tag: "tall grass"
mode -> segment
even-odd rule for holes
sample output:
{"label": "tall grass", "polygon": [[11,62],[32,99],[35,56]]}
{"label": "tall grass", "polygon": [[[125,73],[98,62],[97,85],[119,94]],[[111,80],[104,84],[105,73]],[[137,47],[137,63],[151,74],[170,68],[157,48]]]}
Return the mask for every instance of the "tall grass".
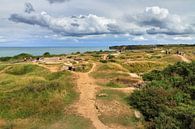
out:
{"label": "tall grass", "polygon": [[2,73],[0,75],[0,118],[10,121],[17,119],[29,119],[27,118],[39,119],[46,122],[55,121],[61,119],[64,115],[64,109],[76,99],[77,95],[73,88],[74,88],[73,79],[72,81],[71,73],[67,72],[60,72],[52,73],[45,69],[41,67],[35,65],[27,64],[19,64],[17,65],[13,65]]}
{"label": "tall grass", "polygon": [[146,62],[135,62],[123,64],[122,65],[130,71],[128,72],[137,73],[143,73],[151,71],[157,69],[162,69],[168,65],[167,63],[154,62],[150,62],[144,61]]}

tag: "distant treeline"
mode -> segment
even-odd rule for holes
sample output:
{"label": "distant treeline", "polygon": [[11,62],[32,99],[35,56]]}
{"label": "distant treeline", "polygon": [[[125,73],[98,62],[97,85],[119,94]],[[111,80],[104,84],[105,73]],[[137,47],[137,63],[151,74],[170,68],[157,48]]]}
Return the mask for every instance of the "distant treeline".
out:
{"label": "distant treeline", "polygon": [[170,44],[168,45],[127,45],[117,46],[113,46],[109,47],[109,49],[122,50],[134,50],[147,49],[160,48],[164,47],[162,48],[178,47],[195,47],[195,44],[190,45],[188,44]]}

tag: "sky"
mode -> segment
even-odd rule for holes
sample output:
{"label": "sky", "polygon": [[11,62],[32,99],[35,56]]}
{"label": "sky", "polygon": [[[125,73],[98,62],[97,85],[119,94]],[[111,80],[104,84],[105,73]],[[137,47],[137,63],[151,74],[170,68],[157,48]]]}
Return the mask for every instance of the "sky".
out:
{"label": "sky", "polygon": [[12,0],[0,0],[0,46],[16,46],[14,47],[23,46],[108,46],[117,45],[140,44],[176,44],[186,43],[195,44],[195,0],[17,0],[17,2]]}

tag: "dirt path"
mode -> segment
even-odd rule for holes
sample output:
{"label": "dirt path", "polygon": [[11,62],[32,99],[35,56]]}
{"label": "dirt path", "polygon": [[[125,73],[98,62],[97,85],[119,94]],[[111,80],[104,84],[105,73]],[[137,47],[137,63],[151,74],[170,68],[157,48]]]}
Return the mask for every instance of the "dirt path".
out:
{"label": "dirt path", "polygon": [[112,88],[108,87],[110,88],[100,88],[106,90],[110,90],[119,91],[125,93],[131,93],[135,91],[136,90],[138,89],[133,87],[121,88]]}
{"label": "dirt path", "polygon": [[96,90],[98,86],[96,86],[94,79],[89,76],[89,73],[93,72],[96,66],[96,64],[93,64],[93,66],[91,70],[87,73],[75,73],[77,76],[78,77],[77,82],[77,86],[80,93],[80,98],[77,104],[75,105],[77,109],[78,113],[79,113],[86,118],[90,119],[91,120],[93,124],[96,129],[109,129],[109,127],[108,127],[101,122],[98,117],[98,110],[96,108],[95,104],[96,94]]}
{"label": "dirt path", "polygon": [[191,61],[185,57],[181,55],[176,55],[181,58],[181,60],[187,63],[190,63]]}
{"label": "dirt path", "polygon": [[7,67],[1,70],[0,73],[1,75],[3,73],[10,68],[11,68],[11,66],[7,66]]}
{"label": "dirt path", "polygon": [[108,54],[104,54],[103,56],[103,60],[107,60]]}

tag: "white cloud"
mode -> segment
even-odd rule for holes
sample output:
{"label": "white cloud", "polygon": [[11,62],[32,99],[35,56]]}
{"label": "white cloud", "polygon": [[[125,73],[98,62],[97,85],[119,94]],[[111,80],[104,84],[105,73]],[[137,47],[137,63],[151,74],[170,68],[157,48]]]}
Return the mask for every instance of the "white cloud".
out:
{"label": "white cloud", "polygon": [[90,14],[85,16],[82,15],[77,17],[70,17],[56,18],[51,16],[45,12],[40,13],[42,14],[33,13],[29,14],[12,14],[10,18],[10,20],[11,20],[15,22],[20,22],[32,25],[36,25],[47,28],[58,34],[66,36],[76,36],[91,35],[95,35],[106,34],[115,33],[114,29],[116,22],[115,20],[106,18],[104,17],[99,17],[95,15]]}
{"label": "white cloud", "polygon": [[0,36],[0,43],[3,43],[8,41],[4,36]]}
{"label": "white cloud", "polygon": [[188,24],[187,24],[182,20],[180,16],[173,14],[170,13],[168,9],[157,7],[159,6],[154,6],[152,7],[146,7],[145,11],[143,13],[139,14],[137,14],[134,18],[135,22],[137,23],[141,26],[145,27],[148,34],[161,34],[174,35],[187,34],[194,33],[194,30],[192,26]]}
{"label": "white cloud", "polygon": [[134,41],[135,40],[141,41],[145,40],[142,35],[147,34],[151,35],[162,34],[171,35],[175,35],[194,34],[194,27],[189,24],[187,24],[177,15],[170,14],[168,9],[162,8],[156,6],[152,7],[146,7],[145,11],[140,14],[136,14],[132,19],[127,22],[125,22],[120,19],[114,19],[103,17],[98,16],[93,14],[76,16],[68,17],[54,17],[44,12],[41,13],[33,12],[34,10],[33,6],[29,2],[26,6],[26,13],[17,14],[17,13],[11,15],[9,19],[12,21],[19,23],[23,23],[31,25],[35,25],[46,28],[50,30],[59,35],[66,36],[75,36],[80,37],[84,36],[97,35],[113,34],[114,35],[122,34],[126,34],[133,35],[141,37],[135,37]]}
{"label": "white cloud", "polygon": [[177,40],[187,40],[185,41],[193,40],[193,38],[191,37],[175,37],[172,39]]}
{"label": "white cloud", "polygon": [[136,36],[131,40],[136,41],[147,41],[147,39],[142,36]]}

